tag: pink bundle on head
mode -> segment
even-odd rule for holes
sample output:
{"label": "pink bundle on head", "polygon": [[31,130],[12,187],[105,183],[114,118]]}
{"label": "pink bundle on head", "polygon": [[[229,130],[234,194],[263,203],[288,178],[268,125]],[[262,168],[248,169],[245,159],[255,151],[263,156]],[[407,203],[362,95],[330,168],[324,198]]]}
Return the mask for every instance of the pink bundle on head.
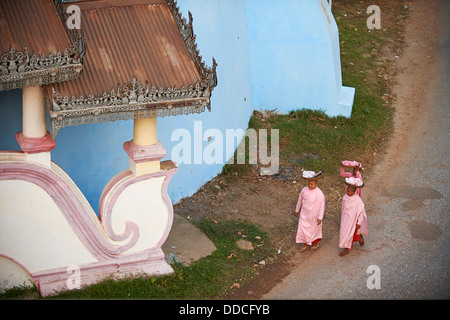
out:
{"label": "pink bundle on head", "polygon": [[361,168],[362,166],[360,162],[355,161],[351,161],[345,160],[346,161],[342,161],[341,164],[346,167],[356,167]]}
{"label": "pink bundle on head", "polygon": [[350,177],[348,178],[346,178],[345,181],[348,185],[351,185],[357,187],[361,187],[363,186],[363,182],[362,179],[358,178]]}
{"label": "pink bundle on head", "polygon": [[323,175],[323,171],[316,172],[312,171],[303,171],[302,174],[302,178],[309,180],[316,180],[320,179]]}

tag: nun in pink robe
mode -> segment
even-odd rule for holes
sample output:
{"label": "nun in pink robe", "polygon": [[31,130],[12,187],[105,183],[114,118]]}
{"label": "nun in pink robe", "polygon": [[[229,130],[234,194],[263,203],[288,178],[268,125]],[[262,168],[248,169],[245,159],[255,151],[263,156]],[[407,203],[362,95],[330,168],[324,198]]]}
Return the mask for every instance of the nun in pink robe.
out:
{"label": "nun in pink robe", "polygon": [[[368,230],[367,217],[364,204],[360,196],[355,193],[352,195],[344,194],[341,212],[340,234],[339,243],[340,248],[348,249],[352,249],[353,243],[355,241],[359,241],[359,237],[358,235],[362,234],[367,236]],[[355,225],[360,225],[359,230]]]}
{"label": "nun in pink robe", "polygon": [[[360,171],[362,167],[361,162],[351,161],[346,160],[341,162],[340,175],[345,178],[349,178],[352,177],[357,178],[362,180],[362,176]],[[354,167],[353,172],[347,172],[345,171],[345,167]],[[361,188],[357,188],[356,193],[357,195],[362,196],[362,193]],[[354,169],[356,168],[357,170]]]}
{"label": "nun in pink robe", "polygon": [[296,207],[295,213],[299,212],[301,206],[298,228],[296,236],[296,243],[304,243],[308,246],[321,240],[322,238],[322,223],[317,223],[318,219],[323,220],[325,208],[325,197],[322,191],[316,186],[313,190],[308,187],[305,187],[301,190]]}

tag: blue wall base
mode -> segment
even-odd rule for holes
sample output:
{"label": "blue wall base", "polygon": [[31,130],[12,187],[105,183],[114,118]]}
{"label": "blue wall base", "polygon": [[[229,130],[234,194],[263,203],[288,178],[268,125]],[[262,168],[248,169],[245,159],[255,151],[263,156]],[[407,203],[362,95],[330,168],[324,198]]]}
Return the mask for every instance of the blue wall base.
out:
{"label": "blue wall base", "polygon": [[336,112],[333,114],[331,110],[329,116],[338,116],[340,115],[349,118],[351,117],[353,104],[354,104],[355,88],[351,87],[342,86],[339,97],[338,102],[338,106]]}

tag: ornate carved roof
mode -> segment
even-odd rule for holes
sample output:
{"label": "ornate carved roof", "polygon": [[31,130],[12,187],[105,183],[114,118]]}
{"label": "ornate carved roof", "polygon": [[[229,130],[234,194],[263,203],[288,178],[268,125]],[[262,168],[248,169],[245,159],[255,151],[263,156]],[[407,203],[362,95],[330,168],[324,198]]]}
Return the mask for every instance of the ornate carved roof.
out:
{"label": "ornate carved roof", "polygon": [[0,91],[52,83],[74,79],[78,77],[82,69],[82,61],[84,53],[84,44],[82,31],[68,29],[64,22],[67,16],[62,9],[61,0],[0,0]]}
{"label": "ornate carved roof", "polygon": [[211,90],[217,85],[216,70],[216,63],[213,58],[212,67],[206,67],[196,47],[192,17],[190,13],[188,22],[182,17],[175,1],[171,0],[96,0],[92,1],[72,1],[64,5],[78,5],[81,10],[81,19],[86,47],[86,53],[83,59],[83,72],[77,79],[66,82],[55,83],[47,86],[47,108],[50,118],[50,131],[54,139],[60,129],[66,126],[99,122],[194,113],[199,113],[210,107]]}

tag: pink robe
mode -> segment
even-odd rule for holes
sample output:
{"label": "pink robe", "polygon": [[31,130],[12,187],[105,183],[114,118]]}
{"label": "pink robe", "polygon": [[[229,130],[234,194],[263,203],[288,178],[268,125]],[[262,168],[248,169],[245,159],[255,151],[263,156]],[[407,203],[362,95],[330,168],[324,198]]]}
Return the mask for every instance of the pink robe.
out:
{"label": "pink robe", "polygon": [[[349,178],[351,177],[360,178],[362,181],[362,176],[360,172],[358,171],[356,174],[356,176],[353,175],[353,172],[346,172],[344,167],[341,167],[340,170],[340,175],[345,178]],[[362,188],[357,188],[355,193],[361,197],[362,195]],[[348,187],[346,184],[346,192]]]}
{"label": "pink robe", "polygon": [[297,233],[296,238],[296,243],[305,243],[310,246],[314,241],[322,238],[322,227],[323,223],[317,226],[317,219],[323,219],[325,208],[325,197],[322,191],[317,187],[312,190],[306,187],[301,190],[296,207],[295,212],[298,212],[301,208]]}
{"label": "pink robe", "polygon": [[367,217],[364,204],[360,196],[356,195],[350,196],[346,194],[343,198],[341,215],[340,232],[339,247],[351,249],[353,242],[353,238],[356,228],[356,224],[362,225],[361,226],[356,233],[359,234],[368,235],[368,230]]}

